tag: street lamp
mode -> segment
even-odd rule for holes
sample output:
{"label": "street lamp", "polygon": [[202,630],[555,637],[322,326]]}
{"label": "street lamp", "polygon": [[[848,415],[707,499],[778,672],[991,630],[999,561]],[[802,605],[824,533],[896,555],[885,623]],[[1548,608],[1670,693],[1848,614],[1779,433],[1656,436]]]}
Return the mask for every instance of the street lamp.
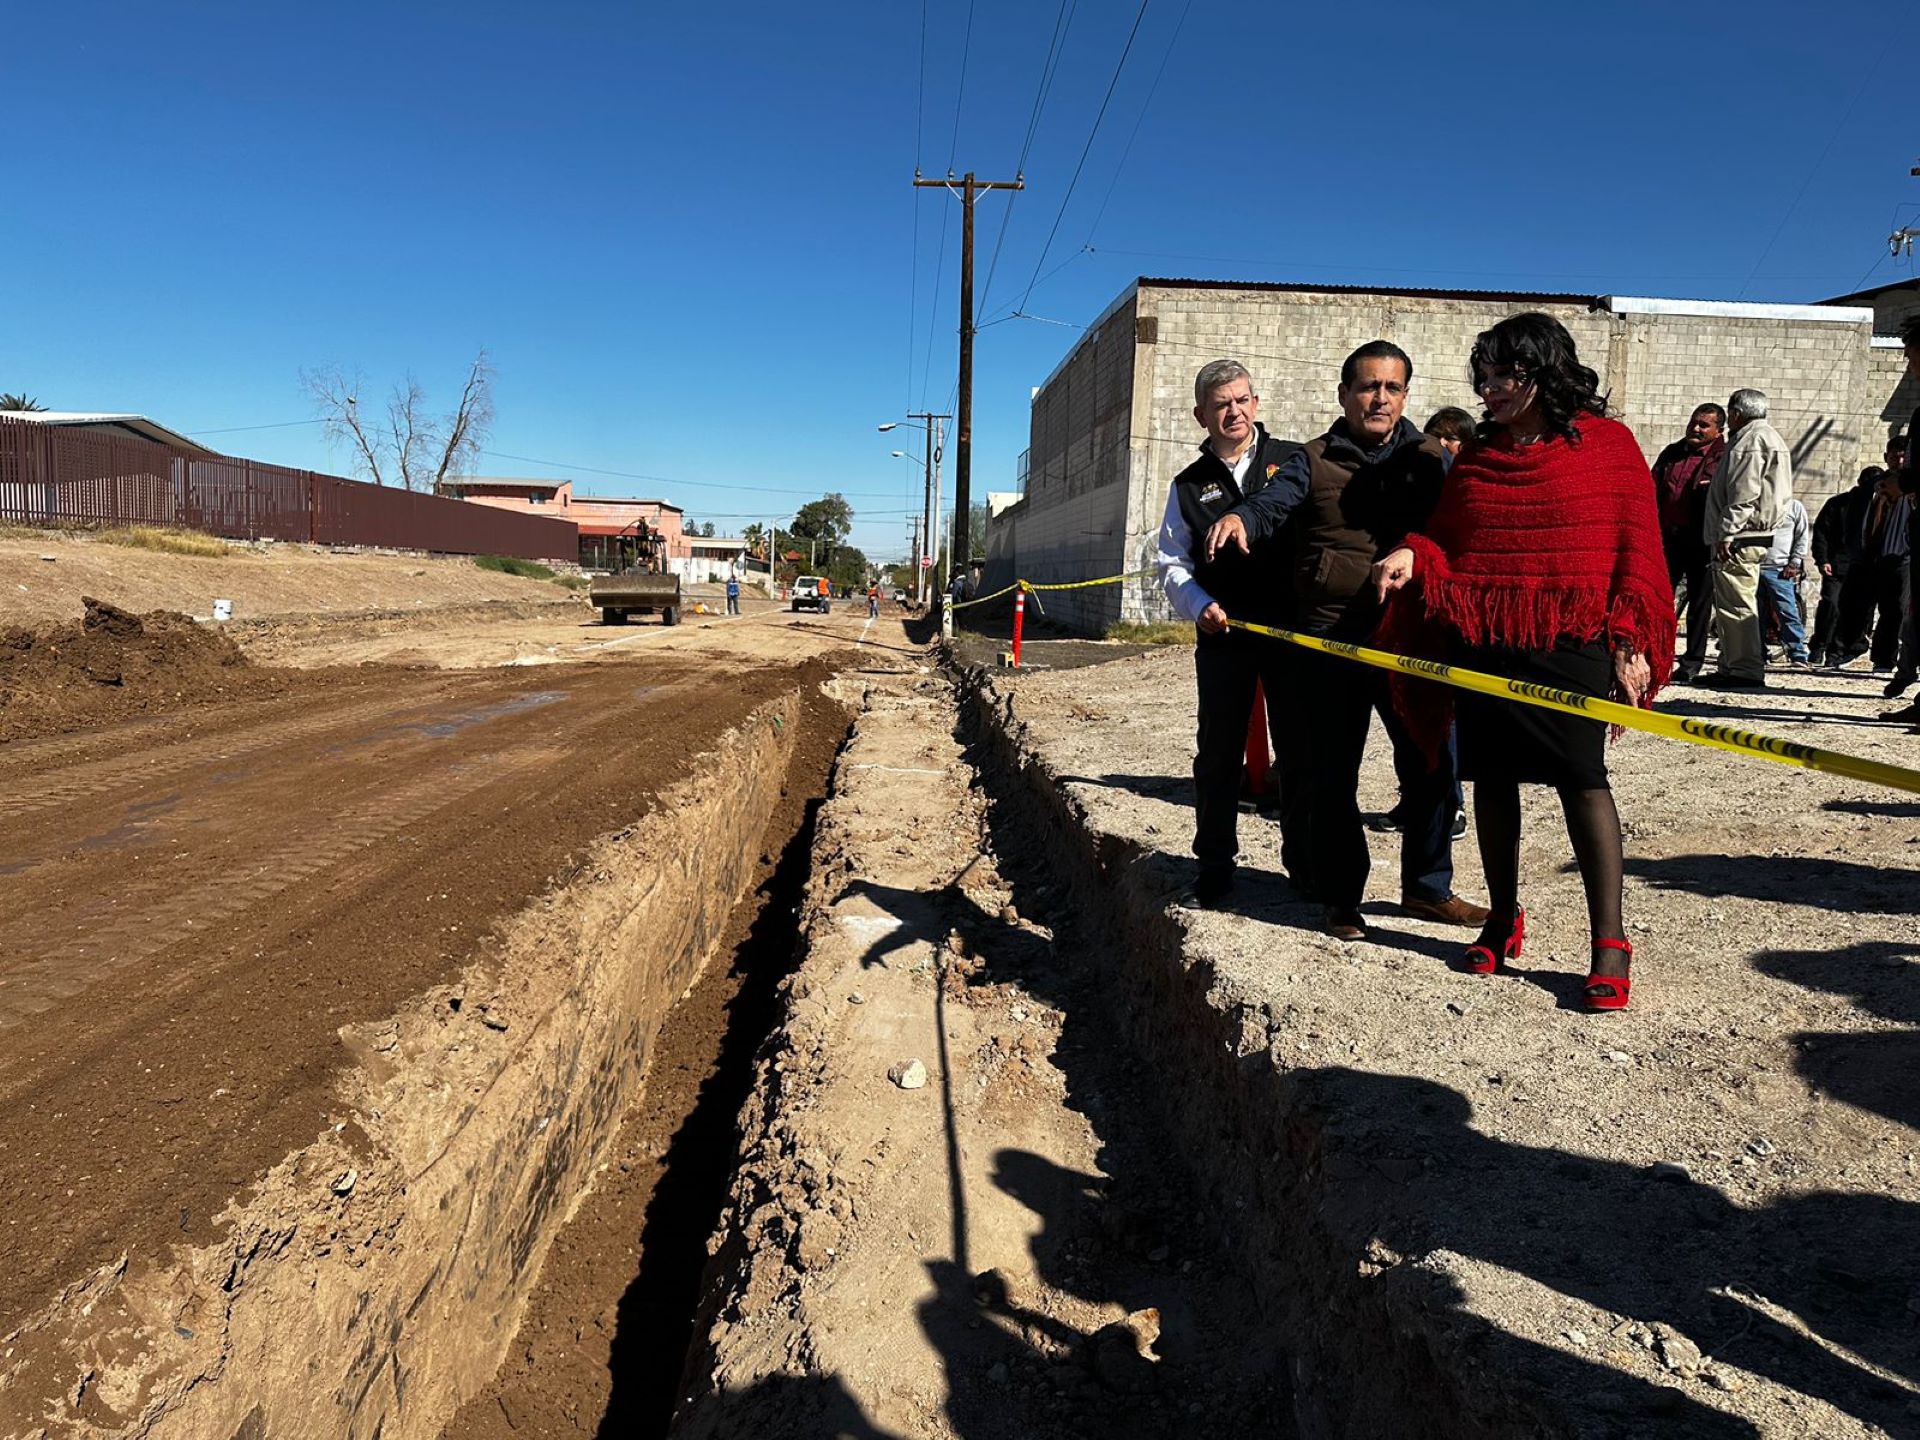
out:
{"label": "street lamp", "polygon": [[[939,551],[939,523],[940,465],[943,453],[941,422],[951,417],[945,414],[930,412],[910,412],[911,418],[886,422],[876,425],[877,432],[886,433],[902,426],[922,430],[926,437],[923,508],[921,542],[925,553],[916,557],[916,596],[921,603],[926,603],[932,578],[930,565],[926,562]],[[893,451],[892,455],[904,457],[905,452]]]}

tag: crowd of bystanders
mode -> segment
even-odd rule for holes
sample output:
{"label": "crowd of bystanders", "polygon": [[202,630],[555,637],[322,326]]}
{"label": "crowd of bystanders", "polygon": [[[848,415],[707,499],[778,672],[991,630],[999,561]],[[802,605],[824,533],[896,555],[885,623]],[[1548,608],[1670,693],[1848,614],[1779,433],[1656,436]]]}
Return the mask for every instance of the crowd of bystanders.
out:
{"label": "crowd of bystanders", "polygon": [[[1370,722],[1377,714],[1392,748],[1400,802],[1372,827],[1401,834],[1400,912],[1481,932],[1457,968],[1486,975],[1520,952],[1526,930],[1517,877],[1521,784],[1556,788],[1587,897],[1594,956],[1583,999],[1590,1010],[1627,1004],[1632,950],[1621,931],[1621,828],[1608,783],[1600,722],[1486,699],[1445,695],[1429,681],[1395,684],[1347,659],[1270,642],[1235,626],[1250,619],[1330,640],[1379,644],[1577,693],[1647,705],[1664,684],[1762,690],[1770,658],[1791,670],[1872,668],[1895,698],[1920,679],[1915,613],[1920,514],[1920,409],[1849,491],[1825,501],[1815,519],[1794,492],[1792,449],[1770,421],[1768,395],[1750,386],[1699,407],[1649,469],[1557,320],[1524,313],[1479,336],[1468,363],[1484,415],[1448,407],[1417,428],[1404,414],[1415,361],[1395,343],[1374,339],[1347,357],[1335,395],[1341,411],[1323,434],[1297,445],[1267,433],[1249,370],[1231,358],[1208,363],[1196,377],[1194,415],[1207,437],[1172,487],[1159,539],[1159,576],[1172,609],[1198,629],[1197,903],[1223,905],[1234,892],[1241,751],[1257,686],[1266,692],[1279,787],[1283,867],[1297,892],[1322,904],[1326,932],[1348,942],[1368,935],[1360,905],[1370,864],[1356,795]],[[1492,904],[1484,907],[1454,893],[1451,843],[1466,833],[1461,778],[1473,781],[1477,834]],[[1920,316],[1902,330],[1909,375],[1920,377]],[[1882,718],[1920,724],[1920,698]],[[1803,585],[1820,583],[1811,625]]]}

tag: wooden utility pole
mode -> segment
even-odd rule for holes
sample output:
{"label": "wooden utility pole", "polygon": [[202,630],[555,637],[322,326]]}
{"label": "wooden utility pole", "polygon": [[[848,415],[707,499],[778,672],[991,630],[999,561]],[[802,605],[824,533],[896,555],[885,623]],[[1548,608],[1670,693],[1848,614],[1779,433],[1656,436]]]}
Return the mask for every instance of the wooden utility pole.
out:
{"label": "wooden utility pole", "polygon": [[[920,533],[923,538],[933,535],[933,512],[935,501],[934,477],[936,461],[942,450],[940,423],[953,417],[945,413],[923,412],[908,412],[908,418],[925,421],[925,457],[923,503],[923,521]],[[933,552],[926,550],[916,550],[916,597],[924,602],[928,585],[932,582],[931,567],[918,563]]]}
{"label": "wooden utility pole", "polygon": [[[954,497],[955,515],[950,534],[951,553],[957,553],[963,570],[968,564],[971,552],[969,530],[972,390],[974,211],[976,195],[990,190],[1024,190],[1023,175],[1010,182],[978,181],[972,171],[958,181],[963,203],[963,229],[959,339],[958,405]],[[915,187],[953,189],[957,183],[951,175],[942,180],[928,180],[915,173]]]}

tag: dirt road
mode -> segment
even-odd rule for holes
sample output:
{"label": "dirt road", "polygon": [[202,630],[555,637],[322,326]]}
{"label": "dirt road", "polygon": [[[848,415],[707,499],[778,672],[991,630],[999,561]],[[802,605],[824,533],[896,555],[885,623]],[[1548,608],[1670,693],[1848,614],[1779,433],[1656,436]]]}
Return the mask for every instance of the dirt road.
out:
{"label": "dirt road", "polygon": [[315,673],[268,700],[189,708],[96,731],[0,746],[0,1101],[11,1117],[0,1143],[0,1184],[11,1199],[0,1235],[0,1333],[53,1287],[118,1256],[204,1240],[229,1197],[332,1121],[340,1026],[381,1017],[486,950],[494,926],[538,896],[597,837],[641,819],[709,741],[767,697],[796,684],[796,667],[858,639],[862,622],[835,616],[739,645],[689,627],[674,646],[622,645],[602,662],[477,672],[383,669]]}

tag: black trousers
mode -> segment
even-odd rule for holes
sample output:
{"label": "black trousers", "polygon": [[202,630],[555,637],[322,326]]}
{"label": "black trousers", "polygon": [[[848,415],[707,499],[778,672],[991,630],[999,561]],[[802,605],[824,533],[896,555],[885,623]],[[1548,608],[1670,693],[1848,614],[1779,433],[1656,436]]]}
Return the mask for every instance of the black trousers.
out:
{"label": "black trousers", "polygon": [[1451,831],[1458,785],[1452,746],[1443,750],[1437,765],[1431,767],[1392,709],[1386,673],[1334,656],[1306,653],[1303,673],[1312,761],[1308,831],[1312,846],[1312,878],[1317,897],[1332,908],[1356,908],[1362,899],[1370,869],[1368,842],[1358,806],[1358,782],[1372,715],[1377,709],[1394,750],[1401,787],[1401,895],[1440,903],[1454,894]]}
{"label": "black trousers", "polygon": [[1909,557],[1902,556],[1857,562],[1850,571],[1840,597],[1840,619],[1835,643],[1842,661],[1857,658],[1869,645],[1869,628],[1871,632],[1871,664],[1876,668],[1891,668],[1896,663],[1900,629],[1910,588]]}
{"label": "black trousers", "polygon": [[1264,688],[1279,788],[1283,867],[1291,877],[1303,876],[1307,848],[1305,830],[1308,752],[1298,677],[1299,660],[1288,644],[1238,630],[1199,638],[1195,653],[1198,694],[1198,734],[1194,764],[1196,827],[1193,849],[1202,869],[1231,870],[1238,852],[1237,823],[1248,732],[1256,683]]}
{"label": "black trousers", "polygon": [[1663,532],[1663,542],[1671,584],[1677,589],[1684,580],[1686,588],[1684,623],[1686,649],[1680,663],[1695,672],[1704,667],[1713,614],[1710,568],[1711,550],[1702,539],[1673,532]]}
{"label": "black trousers", "polygon": [[1810,656],[1817,658],[1842,654],[1839,638],[1841,631],[1841,598],[1845,585],[1847,572],[1841,569],[1831,576],[1823,578],[1811,633]]}

